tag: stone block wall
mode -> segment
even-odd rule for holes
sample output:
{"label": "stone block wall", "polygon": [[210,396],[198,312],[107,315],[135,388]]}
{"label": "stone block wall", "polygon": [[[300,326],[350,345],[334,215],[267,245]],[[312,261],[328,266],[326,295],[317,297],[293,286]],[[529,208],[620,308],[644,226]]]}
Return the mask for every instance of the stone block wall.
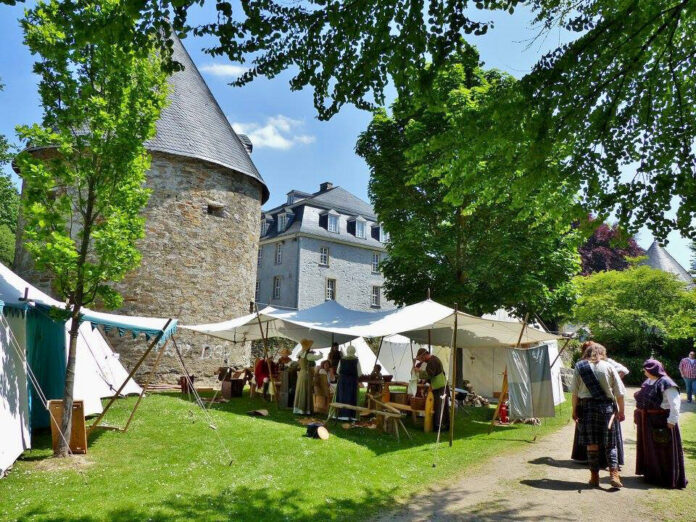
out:
{"label": "stone block wall", "polygon": [[[206,162],[155,152],[152,156],[152,165],[147,177],[147,185],[152,191],[145,213],[146,233],[138,245],[142,254],[141,266],[127,275],[116,287],[124,297],[124,304],[118,313],[179,318],[181,325],[220,321],[248,313],[250,301],[254,300],[262,191],[260,183],[246,176]],[[249,363],[249,346],[224,341],[179,329],[176,338],[177,345],[183,354],[186,367],[204,383],[212,382],[216,368],[226,363]],[[146,347],[145,340],[109,335],[108,339],[119,355],[125,367],[131,369]],[[171,341],[158,367],[157,381],[175,382],[182,372]],[[46,289],[50,282],[47,277],[33,271],[27,255],[24,251],[16,256],[16,271],[33,284]],[[154,359],[153,355],[135,376],[141,381]]]}

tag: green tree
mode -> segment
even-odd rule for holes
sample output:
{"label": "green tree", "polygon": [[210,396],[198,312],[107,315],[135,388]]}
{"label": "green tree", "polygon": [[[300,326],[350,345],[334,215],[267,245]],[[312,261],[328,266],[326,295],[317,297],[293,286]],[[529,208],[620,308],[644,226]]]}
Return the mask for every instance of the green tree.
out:
{"label": "green tree", "polygon": [[[495,71],[484,71],[479,65],[478,53],[465,43],[448,64],[434,72],[432,85],[412,85],[412,95],[398,98],[392,107],[391,117],[385,110],[377,111],[367,130],[360,136],[356,150],[367,162],[371,170],[370,195],[376,211],[391,237],[387,247],[389,257],[382,265],[387,296],[400,304],[422,300],[429,287],[437,299],[449,304],[456,302],[465,309],[478,313],[493,311],[499,307],[513,308],[520,313],[530,312],[552,317],[569,309],[573,296],[569,282],[579,269],[577,249],[581,234],[570,227],[570,220],[559,218],[558,208],[573,209],[574,188],[563,185],[547,185],[544,190],[515,194],[506,189],[513,179],[527,175],[519,162],[530,144],[525,134],[524,111],[519,111],[519,84],[511,77]],[[550,162],[533,176],[543,178],[555,166]],[[516,123],[501,126],[500,121]]]}
{"label": "green tree", "polygon": [[689,247],[691,251],[691,258],[690,271],[692,275],[696,276],[696,241],[692,241]]}
{"label": "green tree", "polygon": [[[61,428],[66,441],[70,439],[76,344],[81,308],[98,299],[108,307],[118,306],[122,299],[108,284],[119,280],[141,260],[135,242],[144,234],[144,220],[140,214],[150,195],[143,186],[150,159],[143,143],[155,134],[155,124],[166,101],[166,76],[157,55],[115,34],[99,43],[88,43],[74,39],[75,29],[83,25],[101,26],[122,11],[118,0],[81,1],[78,10],[66,10],[58,0],[50,0],[28,10],[22,22],[26,43],[33,54],[39,57],[33,69],[40,79],[39,90],[44,110],[43,124],[18,128],[18,134],[31,148],[18,155],[17,162],[24,180],[23,218],[26,222],[26,246],[38,268],[50,272],[58,295],[67,302],[65,316],[71,320],[69,352],[64,393],[65,405]],[[55,454],[65,456],[69,450],[62,440]]]}
{"label": "green tree", "polygon": [[[17,190],[9,176],[0,171],[0,262],[8,266],[13,263],[15,247],[15,236],[17,221],[17,217],[19,206],[19,195]],[[0,169],[4,167],[11,159],[12,155],[10,151],[10,146],[5,136],[0,135]],[[3,91],[3,86],[0,82],[0,91]]]}
{"label": "green tree", "polygon": [[665,358],[672,367],[679,358],[679,354],[693,344],[696,334],[696,291],[686,291],[684,283],[671,274],[645,266],[636,266],[623,271],[606,271],[576,278],[578,297],[573,316],[575,322],[587,325],[595,338],[618,357],[634,358],[641,363],[652,354],[659,358]]}

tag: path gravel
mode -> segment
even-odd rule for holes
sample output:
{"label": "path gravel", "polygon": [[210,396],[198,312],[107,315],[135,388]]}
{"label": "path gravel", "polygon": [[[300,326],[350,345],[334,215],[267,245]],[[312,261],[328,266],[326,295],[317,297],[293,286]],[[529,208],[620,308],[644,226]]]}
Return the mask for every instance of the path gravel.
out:
{"label": "path gravel", "polygon": [[[581,520],[585,521],[634,520],[652,520],[644,498],[652,488],[642,482],[642,478],[635,475],[635,426],[632,421],[634,406],[633,395],[635,388],[627,392],[626,420],[622,425],[624,437],[626,464],[621,475],[625,487],[620,490],[611,489],[607,472],[601,472],[601,489],[592,489],[587,486],[589,475],[587,468],[570,460],[574,426],[572,422],[553,434],[532,443],[524,450],[494,458],[489,465],[477,472],[459,479],[453,484],[434,488],[423,495],[412,499],[398,510],[384,515],[380,520],[389,521],[450,520]],[[683,404],[684,415],[694,415],[693,404]]]}

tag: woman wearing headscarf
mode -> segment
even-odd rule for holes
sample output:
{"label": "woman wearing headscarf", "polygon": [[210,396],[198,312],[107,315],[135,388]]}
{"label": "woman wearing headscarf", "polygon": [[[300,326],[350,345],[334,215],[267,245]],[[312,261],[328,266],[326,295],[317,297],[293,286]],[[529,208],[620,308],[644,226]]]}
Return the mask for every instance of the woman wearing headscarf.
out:
{"label": "woman wearing headscarf", "polygon": [[669,488],[685,488],[688,482],[685,475],[684,458],[678,421],[680,406],[680,398],[678,386],[666,373],[661,362],[649,358],[643,365],[646,378],[639,391],[635,393],[636,407],[634,418],[637,428],[636,474],[643,475],[646,482]]}
{"label": "woman wearing headscarf", "polygon": [[[338,375],[338,380],[336,396],[336,402],[356,406],[358,401],[358,378],[362,373],[359,362],[355,354],[356,350],[354,346],[349,345],[346,350],[346,354],[340,360],[337,371]],[[347,409],[340,409],[337,418],[340,420],[356,420],[357,411]]]}

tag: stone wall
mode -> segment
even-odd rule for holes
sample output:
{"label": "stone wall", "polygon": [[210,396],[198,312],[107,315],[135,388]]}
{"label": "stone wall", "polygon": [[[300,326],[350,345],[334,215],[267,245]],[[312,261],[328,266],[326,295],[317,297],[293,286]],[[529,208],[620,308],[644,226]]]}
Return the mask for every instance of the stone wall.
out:
{"label": "stone wall", "polygon": [[[297,301],[298,289],[298,260],[299,250],[297,238],[284,238],[259,246],[258,271],[259,293],[258,298],[259,308],[268,305],[294,309],[298,307]],[[274,277],[281,277],[280,298],[276,299],[273,296]],[[282,247],[281,264],[276,264],[276,247],[279,243]]]}
{"label": "stone wall", "polygon": [[[129,274],[116,287],[124,297],[124,305],[118,312],[130,315],[143,315],[179,318],[181,325],[220,321],[248,313],[249,303],[254,298],[262,196],[260,183],[248,177],[209,163],[160,153],[153,153],[151,169],[147,178],[147,186],[153,191],[146,209],[146,235],[138,244],[143,256],[141,266]],[[225,363],[248,363],[249,346],[238,345],[180,329],[175,338],[189,371],[203,382],[212,382],[216,368]],[[120,354],[124,367],[131,369],[146,347],[145,340],[109,335],[108,340]],[[159,365],[157,381],[175,382],[182,373],[171,341]],[[30,261],[24,252],[16,256],[17,272],[34,284],[46,288],[48,279],[32,271]],[[141,380],[150,367],[152,356],[136,375]]]}

